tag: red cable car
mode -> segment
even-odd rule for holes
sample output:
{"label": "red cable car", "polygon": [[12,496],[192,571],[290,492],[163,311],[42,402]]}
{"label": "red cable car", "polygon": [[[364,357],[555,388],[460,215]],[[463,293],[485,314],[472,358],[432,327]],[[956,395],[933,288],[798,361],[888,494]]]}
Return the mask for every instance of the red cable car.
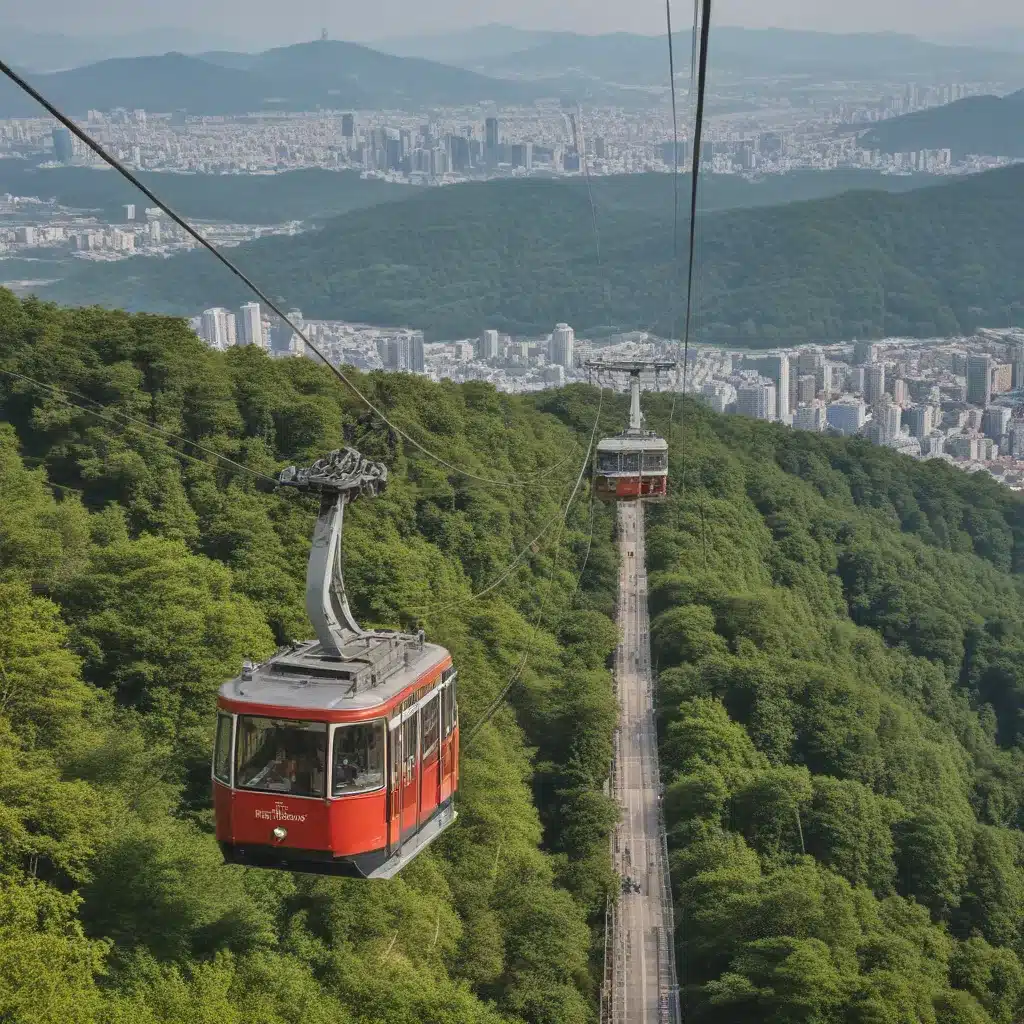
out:
{"label": "red cable car", "polygon": [[675,367],[673,363],[647,362],[610,362],[596,361],[587,364],[589,368],[604,371],[626,372],[630,374],[631,395],[630,420],[627,429],[618,435],[601,439],[596,449],[594,469],[594,494],[604,502],[631,501],[662,501],[667,494],[668,443],[652,431],[643,430],[644,419],[640,407],[640,372],[653,368],[655,373]]}
{"label": "red cable car", "polygon": [[458,786],[459,735],[455,672],[449,652],[418,635],[360,629],[350,612],[341,571],[341,537],[345,504],[362,495],[379,494],[387,482],[387,469],[346,448],[318,461],[309,470],[286,469],[279,483],[320,494],[321,504],[307,570],[306,606],[318,638],[282,650],[260,665],[245,664],[241,676],[221,686],[212,774],[217,838],[226,861],[263,867],[370,878],[390,878],[455,821],[454,797]]}

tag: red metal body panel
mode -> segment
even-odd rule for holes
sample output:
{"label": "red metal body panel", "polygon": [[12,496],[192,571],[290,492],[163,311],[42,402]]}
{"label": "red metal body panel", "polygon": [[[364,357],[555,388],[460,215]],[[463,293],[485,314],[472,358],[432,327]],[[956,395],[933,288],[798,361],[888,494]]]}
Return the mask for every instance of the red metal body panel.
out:
{"label": "red metal body panel", "polygon": [[[444,725],[440,718],[439,697],[428,704],[438,716],[438,744],[421,765],[418,749],[420,715],[387,732],[388,787],[371,793],[348,795],[332,799],[301,797],[239,789],[234,790],[215,779],[213,785],[217,840],[236,845],[278,847],[328,852],[336,857],[349,857],[396,845],[407,838],[457,791],[458,765],[458,727],[445,739],[441,737]],[[279,718],[324,721],[330,723],[355,722],[396,716],[402,703],[422,689],[434,684],[451,664],[450,657],[434,666],[389,700],[373,707],[353,711],[296,709],[219,697],[218,704],[222,711]],[[276,839],[272,831],[283,826],[287,834],[283,840]],[[402,732],[403,745],[399,762],[393,765]]]}
{"label": "red metal body panel", "polygon": [[664,497],[667,492],[667,475],[649,476],[606,476],[598,475],[595,480],[595,489],[598,496],[618,500],[624,500],[647,497]]}
{"label": "red metal body panel", "polygon": [[[235,789],[231,794],[232,836],[223,838],[236,843],[291,847],[299,849],[331,850],[331,807],[327,800]],[[273,829],[283,827],[288,834],[281,843],[274,838]]]}

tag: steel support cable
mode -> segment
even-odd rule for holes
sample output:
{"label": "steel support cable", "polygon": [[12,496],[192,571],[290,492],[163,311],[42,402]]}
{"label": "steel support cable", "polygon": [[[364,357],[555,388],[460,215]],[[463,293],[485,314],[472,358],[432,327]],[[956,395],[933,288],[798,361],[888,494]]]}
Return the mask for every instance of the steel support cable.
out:
{"label": "steel support cable", "polygon": [[685,324],[684,333],[683,384],[685,388],[692,309],[692,299],[695,264],[696,222],[701,145],[705,102],[709,35],[711,16],[711,0],[699,0],[701,7],[697,89],[690,202],[689,245]]}
{"label": "steel support cable", "polygon": [[341,369],[333,365],[329,360],[292,321],[250,278],[215,246],[172,209],[126,167],[19,75],[7,64],[0,59],[0,72],[31,97],[106,163],[120,174],[147,197],[181,228],[210,253],[287,325],[339,380],[383,422],[427,457],[452,472],[484,484],[507,487],[518,487],[540,479],[542,474],[501,478],[484,476],[459,467],[437,455],[388,418],[357,386]]}
{"label": "steel support cable", "polygon": [[[669,339],[675,335],[677,326],[676,313],[676,271],[678,260],[678,221],[679,209],[678,186],[679,178],[677,105],[675,83],[674,43],[672,31],[671,0],[666,0],[665,9],[669,67],[673,146],[672,181],[673,214],[672,229],[672,260],[669,277]],[[670,414],[669,433],[673,422],[676,399],[676,391],[674,391]],[[679,382],[679,356],[677,343],[676,370],[676,381],[677,387]],[[691,60],[691,78],[694,64]]]}
{"label": "steel support cable", "polygon": [[[600,420],[603,398],[602,388],[586,455],[582,463],[574,486],[562,513],[560,525],[552,546],[553,554],[552,574],[549,578],[548,586],[542,596],[533,628],[539,627],[549,597],[554,586],[554,572],[556,568],[562,535],[567,521],[568,515],[590,460]],[[465,742],[466,749],[503,704],[507,695],[525,670],[530,656],[529,647],[523,654],[522,658],[503,688],[487,707],[478,720],[468,731]],[[582,569],[577,576],[577,588],[582,574]],[[593,519],[591,519],[590,527],[592,539]],[[590,543],[588,539],[588,555]]]}
{"label": "steel support cable", "polygon": [[541,529],[519,552],[503,571],[481,590],[471,594],[466,597],[440,605],[425,605],[406,610],[409,612],[436,612],[448,610],[463,606],[485,596],[500,586],[522,562],[533,547],[555,524],[562,516],[562,507],[549,519]]}
{"label": "steel support cable", "polygon": [[[48,390],[59,400],[66,404],[111,422],[107,416],[102,416],[101,412],[110,414],[128,423],[137,425],[148,431],[161,435],[158,439],[164,442],[170,450],[178,454],[188,454],[179,452],[167,443],[168,438],[190,445],[208,454],[237,469],[270,483],[277,485],[277,479],[236,461],[225,455],[196,441],[175,434],[157,425],[104,405],[74,390],[49,384],[19,372],[0,367],[0,372]],[[96,408],[87,408],[65,399],[64,395],[72,395],[83,400]],[[194,460],[204,465],[209,465],[201,460]]]}

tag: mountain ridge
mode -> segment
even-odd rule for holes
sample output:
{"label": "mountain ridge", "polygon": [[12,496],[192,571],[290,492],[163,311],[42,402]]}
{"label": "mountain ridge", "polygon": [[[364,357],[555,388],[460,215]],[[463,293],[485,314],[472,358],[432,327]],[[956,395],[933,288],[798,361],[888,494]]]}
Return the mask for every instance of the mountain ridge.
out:
{"label": "mountain ridge", "polygon": [[[327,40],[276,48],[254,56],[212,52],[222,63],[173,52],[155,56],[115,58],[67,71],[32,76],[32,83],[49,99],[73,115],[84,115],[88,109],[143,108],[156,113],[183,110],[195,114],[242,114],[268,108],[287,111],[429,105],[489,101],[530,103],[545,91],[538,86],[489,78],[467,69],[383,54],[358,44]],[[36,116],[39,109],[10,82],[0,83],[0,117]]]}
{"label": "mountain ridge", "polygon": [[970,155],[1001,156],[1015,158],[1024,156],[1024,89],[1003,97],[988,95],[969,97],[942,106],[914,112],[881,122],[861,136],[861,145],[865,148],[878,149],[887,153],[909,152],[924,149],[951,149],[954,161]]}
{"label": "mountain ridge", "polygon": [[[260,240],[234,250],[242,267],[282,300],[298,306],[311,316],[423,328],[431,338],[474,337],[485,324],[513,333],[538,334],[562,319],[581,331],[610,327],[670,332],[670,286],[681,277],[672,256],[672,180],[665,174],[638,179],[592,180],[601,240],[601,262],[596,262],[591,205],[583,182],[515,180],[454,186],[344,215],[308,235]],[[1017,294],[1017,275],[1024,271],[1024,237],[1016,231],[1018,194],[1024,183],[1024,167],[1013,167],[903,194],[858,190],[827,198],[703,214],[698,229],[697,340],[746,346],[899,334],[929,336],[966,332],[981,324],[1002,323]],[[246,301],[245,291],[193,253],[157,263],[136,260],[109,267],[92,267],[42,290],[42,296],[64,302],[94,302],[178,313]]]}

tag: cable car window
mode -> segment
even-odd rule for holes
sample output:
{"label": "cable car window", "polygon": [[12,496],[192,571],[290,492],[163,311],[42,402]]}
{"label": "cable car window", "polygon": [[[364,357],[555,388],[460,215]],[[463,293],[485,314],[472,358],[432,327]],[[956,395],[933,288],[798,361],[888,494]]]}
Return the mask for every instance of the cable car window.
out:
{"label": "cable car window", "polygon": [[417,756],[418,715],[414,714],[405,720],[402,726],[404,733],[403,738],[406,767],[407,772],[411,773],[415,767]]}
{"label": "cable car window", "polygon": [[422,753],[424,758],[431,754],[437,745],[440,725],[439,719],[440,705],[440,699],[434,698],[425,703],[422,708]]}
{"label": "cable car window", "polygon": [[378,720],[371,722],[337,727],[334,735],[332,793],[335,797],[348,794],[366,792],[384,786],[384,721]]}
{"label": "cable car window", "polygon": [[600,472],[614,472],[618,471],[618,453],[599,453],[598,458],[598,468]]}
{"label": "cable car window", "polygon": [[214,778],[226,784],[230,784],[232,724],[232,718],[229,714],[218,713],[215,751],[213,769]]}
{"label": "cable car window", "polygon": [[451,732],[451,718],[452,696],[452,690],[450,686],[444,686],[441,692],[441,717],[443,737],[447,738]]}
{"label": "cable car window", "polygon": [[627,452],[622,454],[622,470],[625,472],[638,472],[640,469],[640,462],[641,452]]}
{"label": "cable car window", "polygon": [[667,468],[667,455],[663,453],[649,452],[644,454],[644,469],[658,470]]}
{"label": "cable car window", "polygon": [[252,716],[238,716],[236,752],[236,787],[301,796],[323,797],[325,793],[325,774],[327,743],[327,723],[281,720]]}

